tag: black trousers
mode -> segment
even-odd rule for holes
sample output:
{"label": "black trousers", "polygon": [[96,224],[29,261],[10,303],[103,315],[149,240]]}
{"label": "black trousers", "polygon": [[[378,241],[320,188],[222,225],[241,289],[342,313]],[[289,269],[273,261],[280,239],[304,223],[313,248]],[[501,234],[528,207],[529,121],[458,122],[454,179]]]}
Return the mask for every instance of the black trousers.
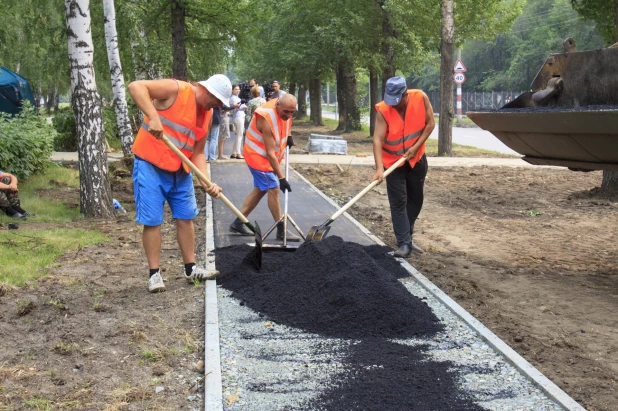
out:
{"label": "black trousers", "polygon": [[395,235],[399,246],[406,244],[410,246],[412,239],[412,235],[414,228],[414,224],[422,208],[424,197],[424,184],[428,167],[426,156],[424,154],[421,159],[415,164],[414,168],[410,167],[409,162],[398,168],[386,177],[387,191],[391,212],[391,218]]}

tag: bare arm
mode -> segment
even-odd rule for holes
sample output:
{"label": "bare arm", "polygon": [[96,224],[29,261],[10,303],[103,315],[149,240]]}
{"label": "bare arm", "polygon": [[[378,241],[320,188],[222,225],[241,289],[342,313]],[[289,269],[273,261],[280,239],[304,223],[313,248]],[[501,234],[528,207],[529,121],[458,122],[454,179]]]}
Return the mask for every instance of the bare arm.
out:
{"label": "bare arm", "polygon": [[150,134],[160,139],[163,134],[163,130],[157,109],[164,109],[169,107],[175,100],[178,93],[179,87],[176,81],[168,79],[162,80],[142,80],[131,82],[128,86],[129,92],[137,106],[150,120],[149,129]]}
{"label": "bare arm", "polygon": [[18,190],[17,186],[18,182],[17,178],[13,175],[9,173],[3,173],[0,175],[3,179],[5,177],[9,177],[10,178],[10,182],[8,185],[1,182],[0,183],[0,189],[14,191],[18,191]]}
{"label": "bare arm", "polygon": [[284,178],[284,176],[281,170],[277,157],[275,153],[275,140],[269,125],[263,117],[259,116],[257,120],[257,129],[261,132],[263,137],[267,155],[269,162],[275,173],[279,179]]}
{"label": "bare arm", "polygon": [[424,144],[434,129],[435,127],[435,122],[433,109],[427,95],[423,91],[423,97],[425,108],[425,127],[422,132],[420,136],[412,147],[406,151],[406,155],[408,159],[413,158],[416,153],[420,147]]}
{"label": "bare arm", "polygon": [[375,164],[376,170],[373,177],[372,177],[371,181],[377,180],[381,183],[384,179],[383,175],[384,169],[382,158],[382,145],[384,141],[386,134],[387,128],[387,124],[383,116],[379,110],[378,110],[376,114],[376,122],[374,131],[373,142],[373,148]]}

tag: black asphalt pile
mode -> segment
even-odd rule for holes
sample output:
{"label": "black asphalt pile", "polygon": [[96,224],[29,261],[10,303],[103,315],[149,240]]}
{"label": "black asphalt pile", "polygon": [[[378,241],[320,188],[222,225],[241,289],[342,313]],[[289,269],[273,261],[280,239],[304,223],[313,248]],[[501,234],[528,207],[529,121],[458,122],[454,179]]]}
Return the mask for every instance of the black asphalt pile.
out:
{"label": "black asphalt pile", "polygon": [[587,112],[610,111],[618,111],[618,105],[589,105],[591,106],[571,107],[561,107],[539,106],[516,108],[485,109],[469,110],[476,112],[510,113],[532,113],[543,112],[547,113],[560,112]]}
{"label": "black asphalt pile", "polygon": [[402,338],[430,336],[443,329],[439,321],[425,303],[411,294],[396,278],[404,276],[405,272],[393,258],[386,254],[386,249],[374,246],[366,247],[333,236],[318,242],[303,243],[296,252],[264,253],[262,270],[258,271],[243,258],[251,251],[248,245],[233,246],[216,250],[217,268],[221,273],[217,280],[223,287],[233,292],[233,296],[248,307],[273,321],[330,337],[341,338],[356,338],[373,337]]}
{"label": "black asphalt pile", "polygon": [[424,353],[425,346],[406,346],[380,339],[366,339],[350,347],[350,352],[347,358],[344,372],[332,379],[332,387],[324,393],[316,400],[306,406],[308,410],[342,410],[385,411],[440,410],[471,411],[484,410],[458,389],[457,376],[453,371],[453,363],[429,361]]}

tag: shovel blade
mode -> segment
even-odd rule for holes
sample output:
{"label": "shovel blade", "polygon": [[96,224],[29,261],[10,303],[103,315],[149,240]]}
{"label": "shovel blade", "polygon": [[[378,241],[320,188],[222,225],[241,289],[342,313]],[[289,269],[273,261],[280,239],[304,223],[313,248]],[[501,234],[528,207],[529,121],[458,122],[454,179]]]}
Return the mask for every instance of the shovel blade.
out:
{"label": "shovel blade", "polygon": [[326,236],[330,229],[330,226],[324,226],[326,225],[318,226],[316,225],[311,228],[308,233],[306,237],[307,242],[308,241],[320,241]]}
{"label": "shovel blade", "polygon": [[258,271],[260,270],[262,265],[263,247],[261,232],[259,225],[255,221],[255,225],[252,227],[255,235],[255,246],[247,256],[245,256],[244,261],[253,267]]}

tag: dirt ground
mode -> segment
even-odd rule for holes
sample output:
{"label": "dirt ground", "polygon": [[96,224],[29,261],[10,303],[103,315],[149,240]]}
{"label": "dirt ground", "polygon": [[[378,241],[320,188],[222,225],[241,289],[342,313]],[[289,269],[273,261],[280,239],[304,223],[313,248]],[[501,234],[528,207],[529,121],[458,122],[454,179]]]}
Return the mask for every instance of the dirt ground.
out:
{"label": "dirt ground", "polygon": [[[426,201],[417,226],[416,240],[427,252],[409,261],[580,403],[590,410],[618,410],[617,386],[618,364],[618,198],[599,198],[589,191],[600,183],[600,173],[584,174],[552,169],[474,168],[430,168],[426,186]],[[132,221],[133,200],[128,182],[113,178],[114,195],[130,212],[116,221],[84,221],[70,225],[96,228],[108,234],[112,241],[65,254],[50,268],[47,276],[20,289],[0,288],[0,410],[55,409],[96,410],[170,410],[202,408],[201,386],[193,384],[203,375],[193,367],[203,355],[203,288],[187,284],[181,276],[181,258],[175,242],[175,230],[168,215],[163,228],[164,239],[162,265],[167,291],[153,296],[146,292],[147,267],[141,246],[139,226]],[[349,168],[296,166],[297,170],[342,204],[359,191],[371,176],[371,168]],[[390,245],[394,245],[384,186],[379,186],[350,211],[353,215]],[[78,190],[58,185],[40,195],[60,199],[78,207]],[[27,228],[53,228],[51,224],[37,224]],[[203,227],[198,226],[197,240],[203,239]]]}
{"label": "dirt ground", "polygon": [[[169,214],[163,226],[162,274],[166,282],[166,292],[154,296],[147,292],[147,267],[141,245],[141,228],[128,217],[122,217],[115,221],[93,221],[70,224],[99,230],[107,234],[111,241],[65,254],[49,268],[49,275],[20,289],[0,288],[0,410],[154,410],[203,409],[202,386],[193,384],[203,376],[195,367],[203,355],[203,324],[204,302],[203,288],[186,283],[182,276],[182,260],[175,241],[175,229]],[[51,199],[61,199],[74,206],[78,206],[78,190],[60,186],[55,187],[40,194]],[[135,209],[129,187],[125,182],[114,180],[115,196],[130,212]],[[61,226],[49,224],[30,224],[26,229],[45,229]],[[203,228],[198,226],[197,239],[203,239]]]}
{"label": "dirt ground", "polygon": [[[577,173],[561,169],[480,167],[470,168],[432,168],[429,157],[429,172],[426,182],[424,206],[416,226],[415,240],[426,252],[408,259],[414,266],[588,410],[618,410],[618,209],[618,198],[600,198],[594,188],[600,185],[601,172]],[[340,204],[344,204],[369,182],[374,169],[367,167],[348,167],[342,172],[334,166],[296,166],[295,168]],[[385,186],[381,185],[364,197],[351,209],[351,214],[389,245],[395,246]],[[337,234],[334,226],[330,235]]]}

